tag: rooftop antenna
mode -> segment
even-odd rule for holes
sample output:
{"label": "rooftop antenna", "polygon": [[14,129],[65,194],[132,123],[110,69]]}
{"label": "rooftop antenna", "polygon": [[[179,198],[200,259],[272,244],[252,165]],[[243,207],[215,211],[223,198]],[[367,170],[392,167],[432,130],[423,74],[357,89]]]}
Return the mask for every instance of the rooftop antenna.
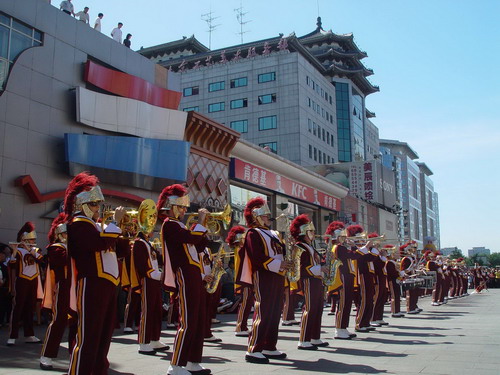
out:
{"label": "rooftop antenna", "polygon": [[206,22],[208,26],[209,40],[209,49],[211,49],[211,40],[212,32],[221,24],[214,25],[213,22],[214,21],[220,17],[213,17],[213,13],[211,9],[211,4],[210,6],[210,11],[207,13],[201,15],[201,19]]}
{"label": "rooftop antenna", "polygon": [[317,0],[317,7],[318,13],[318,17],[320,17],[320,9],[319,0]]}
{"label": "rooftop antenna", "polygon": [[240,41],[242,45],[243,43],[243,34],[247,33],[249,31],[243,31],[243,26],[249,22],[252,22],[250,21],[244,21],[243,18],[248,12],[243,12],[242,1],[240,0],[240,7],[233,10],[236,12],[236,17],[240,26],[240,32],[236,33],[240,35]]}

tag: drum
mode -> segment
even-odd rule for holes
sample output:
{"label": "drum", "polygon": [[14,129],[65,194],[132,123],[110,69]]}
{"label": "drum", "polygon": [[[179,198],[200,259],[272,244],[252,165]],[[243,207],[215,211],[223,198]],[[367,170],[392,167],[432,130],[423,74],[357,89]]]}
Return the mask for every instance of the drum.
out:
{"label": "drum", "polygon": [[415,278],[404,280],[402,281],[401,286],[402,290],[404,291],[413,289],[420,288],[425,284],[425,280],[419,277],[420,278]]}
{"label": "drum", "polygon": [[434,289],[437,279],[437,275],[436,271],[427,271],[427,274],[425,275],[420,275],[419,278],[422,278],[424,281],[423,285],[420,287],[423,289]]}

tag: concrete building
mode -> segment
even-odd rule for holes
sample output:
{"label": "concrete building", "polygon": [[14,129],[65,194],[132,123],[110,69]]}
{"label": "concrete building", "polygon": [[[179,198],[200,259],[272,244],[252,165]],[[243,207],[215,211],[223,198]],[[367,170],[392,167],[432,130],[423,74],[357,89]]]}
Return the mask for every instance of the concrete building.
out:
{"label": "concrete building", "polygon": [[468,250],[468,257],[470,257],[476,255],[480,255],[489,256],[491,253],[490,249],[486,249],[485,247],[473,247],[473,248]]}
{"label": "concrete building", "polygon": [[241,133],[242,138],[271,151],[295,163],[305,166],[372,159],[376,150],[378,130],[367,118],[374,115],[365,109],[365,96],[380,90],[366,79],[374,73],[360,62],[368,55],[359,49],[353,40],[353,34],[339,35],[323,29],[319,17],[317,28],[309,34],[299,37],[294,34],[272,38],[211,51],[193,37],[141,49],[140,53],[161,65],[179,73],[183,92],[181,107],[184,111],[195,110]]}
{"label": "concrete building", "polygon": [[459,252],[463,254],[461,249],[460,249],[457,247],[446,247],[448,248],[443,248],[439,249],[439,250],[443,256],[448,256],[455,252]]}
{"label": "concrete building", "polygon": [[434,243],[438,250],[440,245],[439,232],[439,220],[437,195],[434,191],[433,185],[429,176],[433,174],[424,163],[420,163],[416,161],[419,157],[417,153],[405,142],[394,140],[380,139],[380,146],[382,163],[388,167],[392,168],[396,174],[396,185],[399,190],[398,194],[398,200],[395,205],[395,208],[398,212],[400,220],[402,223],[402,233],[405,240],[409,239],[414,240],[422,247],[425,238],[431,236],[435,239]]}

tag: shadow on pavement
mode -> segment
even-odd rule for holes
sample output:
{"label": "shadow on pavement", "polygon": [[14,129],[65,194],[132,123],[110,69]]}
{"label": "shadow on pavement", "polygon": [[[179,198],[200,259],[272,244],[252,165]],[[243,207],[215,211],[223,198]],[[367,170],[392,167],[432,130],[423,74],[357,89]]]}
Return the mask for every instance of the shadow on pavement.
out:
{"label": "shadow on pavement", "polygon": [[394,328],[408,330],[430,330],[434,331],[439,330],[449,330],[449,328],[431,327],[412,326],[403,326],[393,325],[389,325],[388,328]]}
{"label": "shadow on pavement", "polygon": [[380,351],[370,350],[366,350],[350,348],[337,348],[334,352],[338,354],[352,355],[356,356],[379,357],[405,357],[409,356],[407,354],[399,353],[395,353]]}
{"label": "shadow on pavement", "polygon": [[379,333],[383,334],[387,334],[395,336],[407,336],[412,337],[410,336],[427,337],[446,337],[446,335],[431,333],[423,333],[417,332],[419,333],[405,332],[395,332],[379,331]]}
{"label": "shadow on pavement", "polygon": [[387,373],[387,370],[378,370],[370,366],[359,364],[347,364],[324,359],[320,359],[316,361],[310,361],[287,359],[281,360],[283,361],[270,362],[270,365],[286,366],[290,368],[290,369],[304,371],[308,373],[313,373],[317,372],[324,373],[331,373],[344,374],[351,373],[374,374]]}
{"label": "shadow on pavement", "polygon": [[425,341],[419,340],[393,340],[382,338],[371,337],[367,337],[362,339],[364,340],[362,341],[375,342],[385,344],[407,345],[429,345],[430,343]]}

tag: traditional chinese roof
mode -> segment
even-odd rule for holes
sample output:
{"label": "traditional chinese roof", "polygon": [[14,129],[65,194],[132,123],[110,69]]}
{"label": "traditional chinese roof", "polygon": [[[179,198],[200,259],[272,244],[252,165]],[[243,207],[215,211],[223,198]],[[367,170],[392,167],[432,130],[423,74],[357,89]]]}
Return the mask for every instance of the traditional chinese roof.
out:
{"label": "traditional chinese roof", "polygon": [[193,34],[190,38],[184,37],[182,39],[178,40],[154,46],[145,48],[141,47],[138,52],[144,56],[151,59],[161,55],[175,53],[187,50],[192,52],[194,54],[202,53],[210,50],[196,39]]}
{"label": "traditional chinese roof", "polygon": [[[155,58],[162,56],[171,57],[158,63],[172,70],[182,72],[186,70],[195,69],[219,63],[234,62],[240,59],[277,52],[287,51],[299,53],[311,63],[320,73],[329,78],[337,77],[350,79],[361,91],[365,96],[379,91],[378,86],[374,86],[366,77],[373,75],[373,70],[367,68],[359,61],[368,55],[359,49],[353,39],[353,34],[338,35],[332,32],[323,30],[319,16],[316,30],[299,38],[293,33],[286,37],[281,34],[275,37],[232,46],[214,50],[210,50],[199,42],[194,36],[180,40],[147,48],[141,48],[138,52],[149,58]],[[176,52],[190,52],[192,53],[182,56],[176,56]]]}
{"label": "traditional chinese roof", "polygon": [[375,112],[373,112],[369,110],[366,107],[365,109],[365,114],[367,118],[372,118],[376,117],[376,116]]}

